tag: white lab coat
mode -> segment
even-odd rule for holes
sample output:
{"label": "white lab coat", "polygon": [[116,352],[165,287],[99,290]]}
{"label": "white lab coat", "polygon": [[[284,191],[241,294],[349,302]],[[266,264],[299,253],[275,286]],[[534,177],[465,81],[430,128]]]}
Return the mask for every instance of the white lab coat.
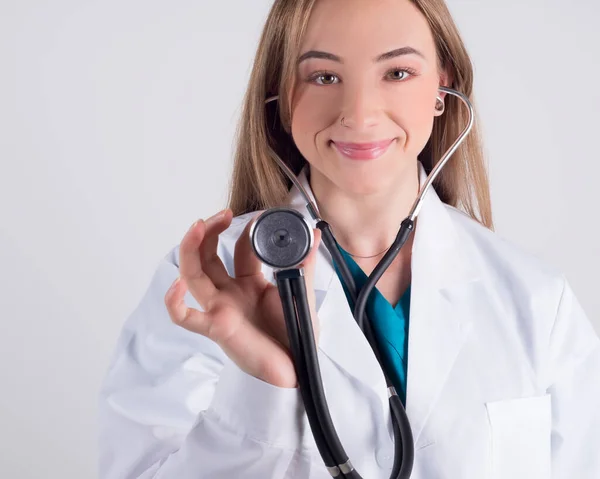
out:
{"label": "white lab coat", "polygon": [[[564,276],[441,201],[432,188],[426,196],[415,230],[412,260],[412,286],[408,344],[407,411],[415,441],[414,479],[596,479],[600,477],[600,342]],[[145,295],[125,324],[100,393],[100,479],[293,479],[325,479],[329,477],[314,443],[298,390],[274,387],[241,371],[212,341],[172,324],[164,304],[165,292],[178,275],[178,247],[174,248],[160,263]],[[321,332],[318,351],[324,386],[334,425],[352,463],[364,479],[389,478],[393,459],[393,437],[385,381],[370,347],[353,318],[327,249],[321,244],[316,265],[314,284]],[[234,243],[253,214],[237,217],[221,236],[218,253],[232,276]],[[289,203],[311,221],[300,193],[293,187]],[[185,303],[200,308],[189,292]],[[300,180],[312,196],[304,172]],[[272,281],[272,270],[265,266],[263,272]],[[421,182],[427,176],[419,163]]]}

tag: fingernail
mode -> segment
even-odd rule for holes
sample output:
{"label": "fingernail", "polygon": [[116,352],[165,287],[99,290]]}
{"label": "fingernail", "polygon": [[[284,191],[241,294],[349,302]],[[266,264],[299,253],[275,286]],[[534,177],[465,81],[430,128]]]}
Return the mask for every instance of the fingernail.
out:
{"label": "fingernail", "polygon": [[193,230],[198,224],[200,221],[201,220],[197,220],[197,221],[193,223],[191,227],[190,226],[189,231]]}

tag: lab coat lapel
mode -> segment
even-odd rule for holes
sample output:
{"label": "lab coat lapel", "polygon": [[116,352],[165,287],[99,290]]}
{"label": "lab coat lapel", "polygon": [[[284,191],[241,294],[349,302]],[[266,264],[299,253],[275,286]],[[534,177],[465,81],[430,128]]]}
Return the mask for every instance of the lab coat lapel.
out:
{"label": "lab coat lapel", "polygon": [[[420,437],[429,415],[440,399],[440,393],[470,330],[471,321],[467,303],[458,299],[466,297],[464,287],[476,279],[475,270],[461,242],[447,208],[432,187],[426,195],[417,220],[412,256],[412,280],[408,348],[407,397],[406,409],[412,428],[416,447],[430,443],[432,438]],[[384,376],[368,342],[353,317],[339,279],[334,270],[331,255],[321,243],[315,269],[314,285],[320,331],[319,350],[379,397],[385,416],[389,421],[387,390]],[[293,186],[289,198],[289,205],[301,212],[314,227],[303,198]],[[304,171],[298,176],[308,194],[315,201]],[[427,175],[419,162],[420,180],[422,185]],[[391,435],[391,426],[388,422],[388,430]]]}
{"label": "lab coat lapel", "polygon": [[[472,320],[469,304],[472,297],[470,288],[476,283],[478,272],[467,249],[465,238],[461,239],[449,210],[432,188],[426,194],[422,208],[417,218],[411,263],[412,279],[408,348],[407,397],[406,409],[412,427],[414,440],[424,445],[433,439],[420,437],[432,411],[441,398],[440,394],[444,387],[455,361],[471,330]],[[420,179],[422,185],[427,175],[420,163]]]}

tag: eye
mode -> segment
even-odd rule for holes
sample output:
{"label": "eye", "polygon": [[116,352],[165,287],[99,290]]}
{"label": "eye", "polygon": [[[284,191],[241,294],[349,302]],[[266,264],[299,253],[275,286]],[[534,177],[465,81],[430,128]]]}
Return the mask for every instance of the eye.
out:
{"label": "eye", "polygon": [[392,80],[397,81],[403,81],[408,75],[412,76],[416,74],[415,70],[411,68],[400,68],[396,67],[388,71],[387,73],[391,78]]}
{"label": "eye", "polygon": [[[333,74],[326,72],[316,72],[316,73],[312,75],[309,79],[309,81],[313,81],[320,85],[330,85],[334,84],[333,81],[338,78]],[[321,82],[317,81],[319,80],[324,80]]]}

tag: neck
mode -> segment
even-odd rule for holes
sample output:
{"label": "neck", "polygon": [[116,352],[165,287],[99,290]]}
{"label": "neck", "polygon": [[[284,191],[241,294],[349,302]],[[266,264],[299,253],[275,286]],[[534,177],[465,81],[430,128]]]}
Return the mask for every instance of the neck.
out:
{"label": "neck", "polygon": [[[409,213],[419,191],[418,164],[415,160],[409,163],[396,180],[389,182],[390,187],[369,195],[355,195],[341,190],[326,177],[313,167],[310,172],[310,184],[322,218],[329,223],[336,239],[342,248],[354,256],[376,256],[363,261],[377,263],[383,256],[396,237],[402,221]],[[411,243],[400,252],[411,249]],[[412,242],[412,234],[408,243]]]}

